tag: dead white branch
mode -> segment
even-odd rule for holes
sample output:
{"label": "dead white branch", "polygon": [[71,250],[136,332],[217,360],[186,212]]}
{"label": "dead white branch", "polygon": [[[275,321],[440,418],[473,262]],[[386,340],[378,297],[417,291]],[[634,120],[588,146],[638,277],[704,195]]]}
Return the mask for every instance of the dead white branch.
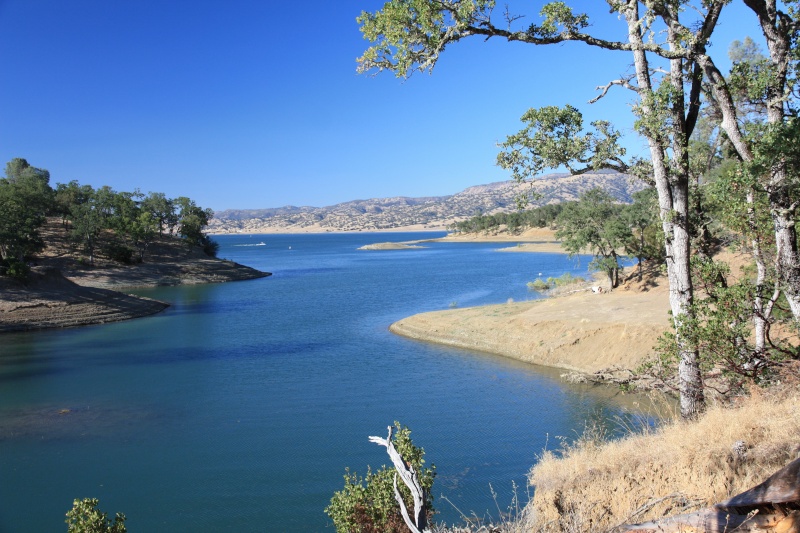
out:
{"label": "dead white branch", "polygon": [[[395,498],[400,506],[403,518],[412,533],[421,533],[427,531],[427,519],[425,507],[425,492],[420,483],[418,474],[412,465],[404,460],[395,447],[392,441],[393,427],[388,426],[388,437],[384,439],[376,436],[370,436],[369,441],[386,447],[388,453],[397,472],[394,479],[394,488]],[[398,473],[410,491],[414,502],[414,519],[410,517],[397,485],[397,475]]]}

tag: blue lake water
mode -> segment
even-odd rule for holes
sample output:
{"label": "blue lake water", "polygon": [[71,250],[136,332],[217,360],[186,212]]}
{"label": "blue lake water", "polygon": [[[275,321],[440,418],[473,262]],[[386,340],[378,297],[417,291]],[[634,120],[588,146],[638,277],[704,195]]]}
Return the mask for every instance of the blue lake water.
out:
{"label": "blue lake water", "polygon": [[525,489],[525,475],[545,447],[554,448],[557,435],[574,439],[589,419],[611,420],[630,406],[629,398],[606,388],[564,384],[553,371],[486,354],[447,348],[398,337],[386,329],[393,321],[419,312],[535,298],[525,284],[539,276],[586,275],[587,257],[578,262],[559,254],[497,253],[498,244],[431,243],[423,250],[357,251],[364,244],[422,238],[420,234],[373,234],[219,236],[220,256],[275,274],[268,278],[227,284],[136,290],[140,294],[170,302],[172,306],[158,315],[126,322],[75,329],[5,335],[0,340],[0,532],[65,531],[64,516],[74,498],[97,497],[104,512],[125,512],[129,531],[333,531],[323,509],[342,484],[345,466],[361,473],[388,462],[384,449],[367,441],[369,435],[385,436],[386,426],[397,420],[411,428],[413,437],[439,472],[433,489],[440,521],[457,522],[460,515],[441,495],[467,514],[498,516],[490,483],[503,507],[511,503],[512,481]]}

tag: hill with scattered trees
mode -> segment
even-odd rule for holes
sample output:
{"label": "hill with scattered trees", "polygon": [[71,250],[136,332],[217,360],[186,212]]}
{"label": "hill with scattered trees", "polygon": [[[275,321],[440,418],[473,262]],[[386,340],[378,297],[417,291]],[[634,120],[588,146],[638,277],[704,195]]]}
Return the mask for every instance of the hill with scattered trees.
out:
{"label": "hill with scattered trees", "polygon": [[633,193],[646,186],[631,176],[612,171],[600,171],[579,176],[552,174],[543,176],[528,184],[521,184],[514,181],[498,182],[470,187],[451,196],[413,198],[403,197],[357,200],[326,207],[299,207],[291,206],[267,209],[231,210],[219,211],[209,223],[208,231],[213,234],[275,232],[380,231],[402,228],[427,229],[442,229],[475,216],[517,212],[520,199],[525,199],[531,207],[556,204],[577,199],[581,193],[594,188],[603,189],[619,202],[631,203]]}
{"label": "hill with scattered trees", "polygon": [[169,199],[163,193],[119,192],[107,187],[96,188],[73,181],[51,188],[49,171],[31,166],[26,160],[17,158],[7,164],[5,178],[0,179],[0,332],[51,327],[60,327],[121,320],[161,311],[167,304],[121,294],[111,289],[121,287],[168,285],[216,282],[262,277],[269,274],[216,258],[217,244],[204,233],[213,212],[198,206],[188,197]]}

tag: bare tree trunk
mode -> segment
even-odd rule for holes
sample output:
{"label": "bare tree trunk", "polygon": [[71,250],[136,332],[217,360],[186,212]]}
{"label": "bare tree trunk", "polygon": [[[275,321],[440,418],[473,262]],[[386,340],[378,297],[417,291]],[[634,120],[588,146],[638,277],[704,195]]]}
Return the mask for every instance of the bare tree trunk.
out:
{"label": "bare tree trunk", "polygon": [[751,233],[751,255],[753,256],[757,271],[753,304],[753,320],[755,340],[755,358],[762,358],[766,348],[767,321],[769,314],[765,305],[763,296],[767,277],[767,269],[758,232],[754,202],[754,192],[751,188],[747,195],[747,205],[748,223]]}
{"label": "bare tree trunk", "polygon": [[[671,177],[665,156],[665,147],[669,145],[669,139],[665,137],[663,131],[645,126],[643,133],[648,140],[664,235],[670,302],[680,360],[678,369],[681,412],[682,418],[693,419],[705,409],[703,385],[698,362],[698,350],[682,335],[681,326],[692,311],[693,291],[690,269],[690,235],[688,229],[689,201],[689,182],[687,174]],[[633,52],[642,116],[654,116],[657,111],[653,108],[652,85],[647,57],[644,51],[638,13],[638,2],[631,0],[625,12],[628,28],[629,42],[637,47]],[[683,95],[683,83],[677,81],[673,84]],[[673,143],[686,142],[683,138],[672,138]]]}

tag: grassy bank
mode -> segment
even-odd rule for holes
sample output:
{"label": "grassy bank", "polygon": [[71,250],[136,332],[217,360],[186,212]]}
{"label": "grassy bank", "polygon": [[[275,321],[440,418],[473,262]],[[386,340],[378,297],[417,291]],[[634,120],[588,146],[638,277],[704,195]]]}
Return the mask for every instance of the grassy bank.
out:
{"label": "grassy bank", "polygon": [[750,396],[728,406],[714,405],[698,422],[671,421],[645,434],[638,434],[613,442],[606,442],[600,432],[590,426],[585,435],[573,444],[542,452],[541,459],[530,472],[529,479],[536,490],[522,517],[507,528],[513,531],[550,532],[609,531],[622,524],[636,523],[693,511],[713,504],[756,485],[797,456],[800,451],[800,394],[796,377],[790,377],[780,387],[769,390],[754,389]]}

